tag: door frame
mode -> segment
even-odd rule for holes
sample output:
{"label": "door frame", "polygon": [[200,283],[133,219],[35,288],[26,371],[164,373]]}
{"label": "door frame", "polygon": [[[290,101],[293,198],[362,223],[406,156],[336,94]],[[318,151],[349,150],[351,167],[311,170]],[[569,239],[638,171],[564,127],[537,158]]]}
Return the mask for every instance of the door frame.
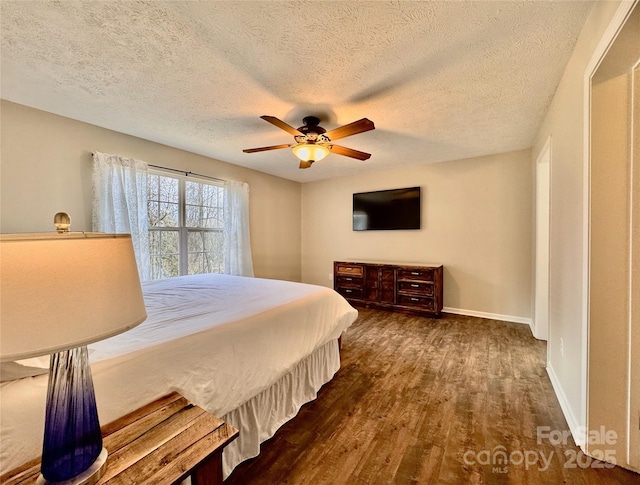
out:
{"label": "door frame", "polygon": [[629,378],[628,382],[629,388],[628,417],[627,427],[628,445],[627,462],[640,471],[640,364],[640,310],[640,199],[637,195],[640,188],[640,145],[635,144],[640,142],[640,88],[640,59],[632,68],[631,91],[631,143],[630,220],[629,291]]}
{"label": "door frame", "polygon": [[549,275],[550,267],[550,242],[551,200],[551,137],[550,135],[536,158],[536,169],[535,173],[536,181],[535,206],[535,260],[534,301],[534,317],[532,323],[532,329],[534,337],[541,340],[548,340],[549,322],[550,279]]}
{"label": "door frame", "polygon": [[[583,80],[584,109],[583,114],[583,205],[582,298],[582,337],[581,348],[582,360],[581,379],[584,391],[581,397],[581,411],[583,418],[580,429],[578,433],[572,433],[577,444],[585,451],[589,411],[588,407],[589,387],[589,357],[590,305],[589,296],[590,292],[591,232],[591,116],[592,105],[591,100],[591,80],[596,71],[639,0],[623,0],[620,4],[594,51],[586,68]],[[636,431],[640,416],[632,417],[631,387],[629,387],[630,398],[627,404],[628,414],[628,431],[632,428]],[[640,469],[640,457],[631,456],[632,451],[637,452],[627,441],[627,461],[630,465]],[[640,354],[640,344],[632,345],[630,332],[629,353],[629,365],[631,370],[631,356]],[[631,317],[629,323],[631,333]],[[628,440],[632,437],[628,433]],[[634,222],[632,216],[630,223]],[[631,278],[629,282],[631,287]]]}

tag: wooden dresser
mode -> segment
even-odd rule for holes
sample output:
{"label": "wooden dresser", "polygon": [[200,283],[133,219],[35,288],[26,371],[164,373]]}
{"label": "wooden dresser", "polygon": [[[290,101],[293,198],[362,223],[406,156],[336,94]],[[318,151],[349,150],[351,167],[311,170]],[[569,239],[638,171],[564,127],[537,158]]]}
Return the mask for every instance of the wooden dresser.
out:
{"label": "wooden dresser", "polygon": [[436,316],[440,316],[443,304],[443,265],[410,265],[390,263],[352,262],[334,261],[334,289],[342,295],[353,304]]}

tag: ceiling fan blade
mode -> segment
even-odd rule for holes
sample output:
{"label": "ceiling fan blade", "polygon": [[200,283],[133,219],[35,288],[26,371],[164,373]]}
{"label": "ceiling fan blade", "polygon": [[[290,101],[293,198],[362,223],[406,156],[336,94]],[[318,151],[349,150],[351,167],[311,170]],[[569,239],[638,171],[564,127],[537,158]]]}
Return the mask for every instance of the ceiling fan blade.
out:
{"label": "ceiling fan blade", "polygon": [[349,136],[357,134],[375,129],[375,126],[373,122],[366,118],[356,121],[329,131],[324,134],[331,140],[335,140]]}
{"label": "ceiling fan blade", "polygon": [[261,116],[261,118],[266,121],[278,127],[294,136],[303,135],[300,131],[281,120],[273,116],[265,115]]}
{"label": "ceiling fan blade", "polygon": [[301,160],[299,166],[300,169],[306,169],[311,167],[313,162],[309,161]]}
{"label": "ceiling fan blade", "polygon": [[263,147],[248,149],[243,149],[244,154],[245,153],[252,153],[265,151],[279,149],[288,148],[294,145],[290,144],[283,144],[281,145]]}
{"label": "ceiling fan blade", "polygon": [[349,148],[337,145],[329,145],[331,152],[336,154],[358,159],[361,160],[366,160],[370,158],[371,154],[363,152]]}

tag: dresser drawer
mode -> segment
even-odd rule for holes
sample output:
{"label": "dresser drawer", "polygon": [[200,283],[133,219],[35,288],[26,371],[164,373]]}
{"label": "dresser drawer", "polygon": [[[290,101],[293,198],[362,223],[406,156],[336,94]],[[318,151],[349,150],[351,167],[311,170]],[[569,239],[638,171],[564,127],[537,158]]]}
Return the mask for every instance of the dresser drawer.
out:
{"label": "dresser drawer", "polygon": [[355,276],[362,277],[364,274],[364,266],[362,265],[342,263],[338,263],[336,266],[336,274],[339,276]]}
{"label": "dresser drawer", "polygon": [[354,276],[337,276],[337,286],[341,288],[362,288],[363,284],[363,278]]}
{"label": "dresser drawer", "polygon": [[421,309],[427,310],[431,310],[431,311],[435,309],[435,303],[433,298],[416,296],[402,295],[398,295],[398,304],[409,307],[417,307]]}
{"label": "dresser drawer", "polygon": [[404,269],[398,269],[398,279],[432,281],[434,280],[434,273],[433,269],[423,268],[419,268],[411,269],[408,268]]}
{"label": "dresser drawer", "polygon": [[432,297],[434,294],[434,283],[427,283],[417,280],[415,281],[403,281],[399,282],[399,291],[405,293],[411,293],[417,296],[425,296]]}
{"label": "dresser drawer", "polygon": [[335,290],[344,297],[348,299],[362,299],[363,295],[363,289],[361,288],[348,288],[340,287]]}

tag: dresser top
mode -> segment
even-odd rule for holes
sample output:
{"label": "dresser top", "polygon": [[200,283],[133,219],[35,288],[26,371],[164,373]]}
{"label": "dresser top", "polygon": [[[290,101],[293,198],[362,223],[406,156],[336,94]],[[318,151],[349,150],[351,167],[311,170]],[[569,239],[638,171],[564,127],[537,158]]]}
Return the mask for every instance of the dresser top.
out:
{"label": "dresser top", "polygon": [[371,260],[349,259],[342,260],[337,260],[333,262],[339,263],[360,264],[367,264],[385,266],[395,266],[406,267],[410,266],[417,267],[438,267],[442,266],[442,263],[409,262],[387,261]]}

